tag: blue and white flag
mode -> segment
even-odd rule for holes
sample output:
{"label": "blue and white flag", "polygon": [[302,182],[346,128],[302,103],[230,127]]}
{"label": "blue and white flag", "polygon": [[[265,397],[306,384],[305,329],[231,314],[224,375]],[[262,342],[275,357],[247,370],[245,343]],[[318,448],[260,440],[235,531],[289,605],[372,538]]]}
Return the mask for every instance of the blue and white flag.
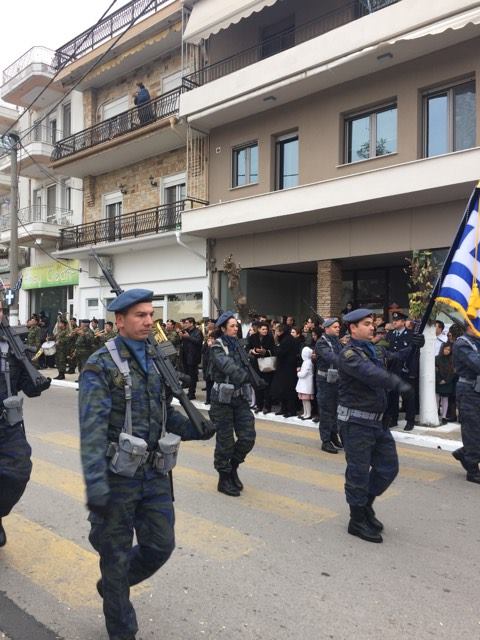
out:
{"label": "blue and white flag", "polygon": [[436,301],[446,304],[459,312],[477,335],[480,337],[480,248],[480,229],[479,206],[480,182],[475,189],[471,197],[461,225],[446,261]]}
{"label": "blue and white flag", "polygon": [[12,290],[15,291],[19,291],[22,285],[23,278],[22,274],[20,274],[16,283],[14,287],[12,287]]}

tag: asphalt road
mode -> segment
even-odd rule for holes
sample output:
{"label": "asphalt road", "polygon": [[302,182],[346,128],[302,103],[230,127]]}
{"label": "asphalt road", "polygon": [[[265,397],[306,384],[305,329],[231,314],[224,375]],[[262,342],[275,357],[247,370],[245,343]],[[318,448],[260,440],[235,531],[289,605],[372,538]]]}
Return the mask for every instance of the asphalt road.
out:
{"label": "asphalt road", "polygon": [[[371,640],[480,638],[480,611],[478,607],[479,543],[479,486],[466,482],[459,466],[447,452],[400,446],[401,475],[376,509],[386,528],[382,546],[367,543],[346,534],[347,510],[343,493],[344,457],[321,453],[317,433],[308,428],[259,422],[257,445],[240,474],[247,488],[239,499],[218,494],[212,463],[213,442],[183,443],[175,476],[177,524],[177,549],[166,566],[145,584],[132,590],[140,627],[139,640],[155,639],[302,640]],[[72,389],[52,388],[46,395],[26,402],[26,422],[34,458],[33,478],[15,512],[4,520],[9,544],[0,551],[0,630],[11,640],[106,640],[101,604],[94,587],[99,575],[97,555],[90,549],[78,448],[77,393]]]}

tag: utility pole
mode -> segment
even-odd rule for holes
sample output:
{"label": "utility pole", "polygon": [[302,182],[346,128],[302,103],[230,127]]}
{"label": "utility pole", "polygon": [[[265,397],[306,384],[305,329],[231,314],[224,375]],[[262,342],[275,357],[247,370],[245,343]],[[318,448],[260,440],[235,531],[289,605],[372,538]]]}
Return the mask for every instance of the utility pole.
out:
{"label": "utility pole", "polygon": [[[15,134],[9,134],[10,154],[11,159],[10,168],[11,187],[10,200],[10,238],[9,259],[10,281],[10,289],[13,290],[18,280],[18,265],[19,261],[18,256],[18,185],[17,162],[17,156],[19,137]],[[11,326],[18,326],[19,322],[19,307],[18,302],[19,292],[16,290],[14,299],[9,307],[9,321]]]}

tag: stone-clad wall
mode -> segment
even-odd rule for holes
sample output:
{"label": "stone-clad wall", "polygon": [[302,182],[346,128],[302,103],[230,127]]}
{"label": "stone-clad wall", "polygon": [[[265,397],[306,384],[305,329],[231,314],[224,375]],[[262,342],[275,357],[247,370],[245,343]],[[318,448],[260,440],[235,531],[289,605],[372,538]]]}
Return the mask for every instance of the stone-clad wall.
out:
{"label": "stone-clad wall", "polygon": [[326,317],[339,316],[341,309],[342,283],[342,273],[341,268],[338,262],[334,260],[322,260],[317,262],[317,311],[321,317]]}
{"label": "stone-clad wall", "polygon": [[[89,192],[85,194],[84,213],[84,222],[89,222],[105,217],[102,196],[106,194],[119,191],[119,185],[123,184],[127,192],[123,197],[123,212],[127,213],[144,209],[160,204],[160,178],[186,171],[186,149],[182,148],[153,157],[124,168],[84,180]],[[158,187],[151,187],[149,176],[153,176],[158,183]]]}

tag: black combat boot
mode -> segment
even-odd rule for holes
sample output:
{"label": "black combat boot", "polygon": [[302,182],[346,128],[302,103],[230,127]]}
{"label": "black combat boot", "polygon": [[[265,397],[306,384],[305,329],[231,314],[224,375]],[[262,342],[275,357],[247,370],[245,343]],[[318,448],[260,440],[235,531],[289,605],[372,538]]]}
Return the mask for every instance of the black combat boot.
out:
{"label": "black combat boot", "polygon": [[475,483],[480,484],[480,471],[477,465],[476,467],[467,471],[466,479],[467,481]]}
{"label": "black combat boot", "polygon": [[350,510],[351,516],[348,527],[348,533],[370,542],[379,543],[383,542],[383,539],[378,530],[375,529],[368,521],[366,515],[365,507],[360,507],[350,506]]}
{"label": "black combat boot", "polygon": [[239,489],[241,492],[244,488],[244,486],[240,479],[238,475],[238,469],[239,463],[232,461],[231,464],[232,468],[231,475],[231,479],[235,487]]}
{"label": "black combat boot", "polygon": [[410,431],[414,429],[415,425],[413,421],[409,421],[405,424],[404,429],[404,431]]}
{"label": "black combat boot", "polygon": [[338,449],[329,441],[324,441],[326,442],[322,442],[321,449],[326,452],[333,454],[337,454],[338,453]]}
{"label": "black combat boot", "polygon": [[365,509],[366,518],[370,525],[379,532],[383,531],[384,526],[382,522],[377,519],[375,515],[375,512],[372,506],[376,496],[370,495]]}
{"label": "black combat boot", "polygon": [[343,445],[341,440],[338,434],[337,433],[333,433],[331,436],[331,441],[335,447],[339,449],[343,449]]}
{"label": "black combat boot", "polygon": [[223,472],[219,472],[219,479],[217,487],[218,491],[230,496],[234,496],[235,497],[240,496],[240,491],[234,484],[230,473]]}
{"label": "black combat boot", "polygon": [[55,380],[65,380],[65,375],[63,373],[58,373],[60,374],[53,379]]}
{"label": "black combat boot", "polygon": [[465,460],[464,449],[465,448],[461,447],[452,452],[452,455],[456,460],[460,462],[462,466],[467,472],[469,471],[469,467],[467,465]]}
{"label": "black combat boot", "polygon": [[97,591],[102,599],[103,599],[103,586],[102,579],[99,579],[96,584]]}
{"label": "black combat boot", "polygon": [[7,540],[5,531],[2,525],[2,520],[0,517],[0,547],[4,547],[7,541]]}

